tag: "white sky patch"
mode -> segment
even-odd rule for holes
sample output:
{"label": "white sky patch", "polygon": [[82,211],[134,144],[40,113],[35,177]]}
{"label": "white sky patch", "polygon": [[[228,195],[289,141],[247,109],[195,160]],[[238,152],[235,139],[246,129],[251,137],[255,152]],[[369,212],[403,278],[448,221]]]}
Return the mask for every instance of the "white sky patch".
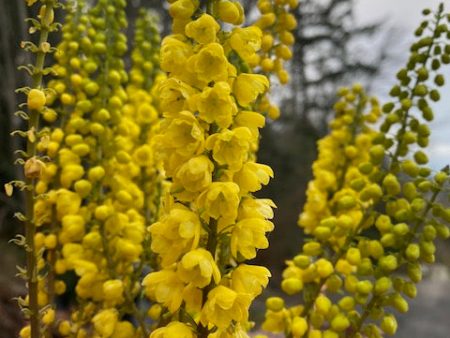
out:
{"label": "white sky patch", "polygon": [[[439,3],[444,2],[446,12],[450,12],[450,1],[430,0],[356,0],[355,18],[357,23],[362,25],[375,22],[382,21],[388,26],[396,28],[400,30],[402,39],[395,47],[399,50],[393,52],[400,57],[392,66],[392,70],[389,70],[389,78],[384,78],[380,81],[387,82],[388,85],[378,86],[374,86],[374,94],[379,96],[383,101],[387,96],[387,91],[395,82],[395,72],[406,63],[406,59],[409,54],[408,47],[415,38],[413,33],[418,25],[423,21],[422,11],[425,7],[433,10],[437,9]],[[441,93],[441,100],[433,106],[435,114],[435,119],[430,125],[432,133],[429,146],[427,150],[432,168],[437,170],[450,163],[450,65],[444,65],[443,69],[443,73],[446,79],[446,85],[440,89]]]}

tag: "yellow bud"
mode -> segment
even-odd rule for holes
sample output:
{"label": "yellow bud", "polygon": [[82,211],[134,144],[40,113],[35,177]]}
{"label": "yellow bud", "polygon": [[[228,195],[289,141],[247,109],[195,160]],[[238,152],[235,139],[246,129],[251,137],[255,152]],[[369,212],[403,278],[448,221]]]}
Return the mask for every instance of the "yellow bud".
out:
{"label": "yellow bud", "polygon": [[49,234],[49,235],[45,237],[44,244],[47,249],[55,249],[57,244],[57,238],[55,234]]}
{"label": "yellow bud", "polygon": [[58,330],[61,335],[65,336],[69,335],[71,331],[71,327],[69,321],[65,320],[59,324]]}
{"label": "yellow bud", "polygon": [[112,211],[110,207],[106,205],[101,205],[96,207],[94,215],[95,215],[95,218],[102,221],[108,218],[112,213]]}
{"label": "yellow bud", "polygon": [[109,280],[103,283],[103,292],[104,298],[106,301],[110,301],[116,303],[123,301],[123,297],[122,295],[124,290],[124,286],[122,281],[117,279],[115,280]]}
{"label": "yellow bud", "polygon": [[297,278],[292,277],[283,280],[281,286],[282,290],[288,294],[288,295],[292,295],[297,293],[301,291],[303,288],[303,281]]}
{"label": "yellow bud", "polygon": [[332,304],[330,299],[324,295],[323,296],[322,294],[318,296],[315,302],[316,310],[319,313],[323,315],[327,315],[330,309]]}
{"label": "yellow bud", "polygon": [[389,315],[384,316],[380,326],[383,331],[384,332],[389,335],[393,335],[396,333],[398,325],[397,326],[397,322],[395,318],[392,314],[387,314]]}
{"label": "yellow bud", "polygon": [[83,198],[87,197],[89,194],[92,188],[92,186],[91,182],[88,181],[83,179],[78,181],[74,184],[75,191]]}
{"label": "yellow bud", "polygon": [[20,330],[19,335],[22,338],[30,338],[31,334],[31,327],[28,325],[24,327]]}
{"label": "yellow bud", "polygon": [[388,256],[381,257],[379,261],[379,265],[383,270],[390,271],[397,269],[398,265],[397,259],[396,257],[392,255],[388,255]]}
{"label": "yellow bud", "polygon": [[61,295],[65,293],[66,289],[66,285],[64,281],[60,280],[56,280],[58,281],[55,281],[55,292],[57,295]]}
{"label": "yellow bud", "polygon": [[282,298],[278,297],[270,297],[266,299],[266,305],[267,309],[268,309],[275,312],[281,311],[284,307],[284,301]]}
{"label": "yellow bud", "polygon": [[359,265],[361,261],[361,254],[359,249],[357,248],[351,248],[347,251],[346,256],[346,258],[349,263],[353,265]]}
{"label": "yellow bud", "polygon": [[48,325],[54,322],[55,318],[55,310],[50,308],[44,314],[42,318],[42,322],[46,325]]}
{"label": "yellow bud", "polygon": [[326,278],[329,276],[334,272],[334,268],[331,262],[323,258],[321,258],[315,263],[317,271],[317,272],[321,278]]}
{"label": "yellow bud", "polygon": [[340,332],[344,331],[350,326],[350,322],[346,316],[342,314],[338,314],[331,322],[331,326],[333,330]]}
{"label": "yellow bud", "polygon": [[37,232],[34,237],[34,244],[37,250],[40,250],[43,246],[44,248],[45,239],[45,235],[43,233],[39,232]]}
{"label": "yellow bud", "polygon": [[42,111],[46,103],[46,98],[45,93],[41,90],[37,89],[33,89],[28,93],[27,102],[28,108],[31,110]]}
{"label": "yellow bud", "polygon": [[105,175],[105,171],[103,167],[101,166],[97,166],[90,169],[89,168],[88,177],[91,182],[93,182],[100,181]]}
{"label": "yellow bud", "polygon": [[161,315],[162,309],[161,305],[157,304],[153,304],[149,309],[148,311],[148,315],[151,319],[155,320],[155,321],[159,319],[160,315]]}
{"label": "yellow bud", "polygon": [[303,336],[306,332],[308,328],[308,324],[305,318],[296,316],[293,319],[291,327],[292,333],[294,337],[303,337]]}

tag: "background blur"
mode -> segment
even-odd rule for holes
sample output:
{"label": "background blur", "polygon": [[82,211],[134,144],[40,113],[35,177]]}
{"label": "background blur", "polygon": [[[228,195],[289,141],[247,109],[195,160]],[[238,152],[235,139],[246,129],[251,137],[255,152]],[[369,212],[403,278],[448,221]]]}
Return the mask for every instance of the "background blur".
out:
{"label": "background blur", "polygon": [[[290,65],[291,81],[285,88],[274,83],[273,95],[280,106],[282,114],[280,119],[270,123],[263,131],[259,156],[259,162],[271,165],[275,172],[275,177],[267,188],[259,195],[272,198],[278,206],[275,219],[276,229],[270,236],[270,248],[260,252],[257,260],[271,269],[273,276],[269,293],[276,293],[285,259],[294,256],[300,247],[302,239],[301,232],[296,223],[305,198],[305,188],[311,176],[311,165],[316,156],[316,141],[327,133],[327,124],[331,116],[337,88],[357,82],[362,83],[370,94],[378,96],[383,101],[394,82],[397,70],[404,64],[415,27],[421,22],[421,10],[425,7],[435,8],[440,1],[426,0],[302,0],[299,8],[295,12],[299,25],[295,33],[297,41],[294,47],[294,57]],[[0,0],[0,98],[0,181],[1,185],[21,175],[17,166],[13,166],[13,151],[21,147],[18,138],[11,138],[9,134],[12,130],[19,129],[21,121],[13,116],[18,103],[14,92],[15,88],[26,85],[24,75],[16,70],[17,65],[28,63],[27,57],[19,47],[20,41],[27,39],[27,27],[24,20],[30,13],[23,0]],[[437,258],[438,264],[428,272],[428,277],[419,288],[419,297],[411,304],[411,313],[400,318],[400,330],[397,337],[450,338],[450,325],[448,318],[450,307],[450,281],[449,277],[450,255],[450,242],[440,244]],[[23,231],[22,226],[13,219],[12,215],[22,207],[21,196],[16,193],[13,198],[7,198],[1,189],[0,200],[0,338],[14,337],[14,332],[20,320],[16,305],[10,298],[25,291],[19,279],[15,278],[15,265],[23,263],[23,253],[7,241],[17,233]],[[442,93],[442,99],[436,106],[436,118],[431,125],[433,133],[428,151],[433,169],[439,169],[450,161],[450,86],[445,86]],[[160,0],[128,0],[130,31],[139,6],[143,6],[154,9],[159,15],[163,36],[171,30],[169,18]],[[241,0],[250,18],[254,17],[256,0]],[[447,84],[450,79],[450,71],[447,71]],[[446,10],[450,12],[450,3]]]}

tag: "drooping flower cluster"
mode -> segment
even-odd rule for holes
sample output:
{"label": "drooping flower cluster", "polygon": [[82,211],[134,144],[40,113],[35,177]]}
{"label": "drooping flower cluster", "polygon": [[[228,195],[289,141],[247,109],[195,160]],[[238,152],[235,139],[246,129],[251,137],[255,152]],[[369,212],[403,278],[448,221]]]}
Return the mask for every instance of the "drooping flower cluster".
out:
{"label": "drooping flower cluster", "polygon": [[166,175],[172,180],[171,192],[166,198],[165,211],[160,220],[149,227],[152,238],[152,250],[158,255],[160,270],[147,275],[143,282],[149,298],[164,306],[158,327],[150,337],[233,337],[246,334],[249,305],[267,284],[270,273],[265,267],[244,264],[245,260],[254,258],[258,249],[268,248],[266,233],[274,229],[269,219],[273,217],[271,200],[254,198],[252,194],[268,182],[273,173],[270,167],[254,162],[252,153],[258,142],[259,130],[264,124],[264,116],[253,110],[259,97],[267,92],[270,84],[266,76],[249,72],[248,61],[257,56],[261,43],[262,32],[257,26],[233,27],[227,32],[222,29],[221,24],[240,25],[244,20],[243,7],[236,1],[210,1],[205,8],[194,0],[171,1],[169,11],[173,19],[173,34],[163,40],[161,50],[161,68],[168,73],[168,78],[160,84],[160,102],[164,117],[156,144],[161,153]]}
{"label": "drooping flower cluster", "polygon": [[[376,103],[369,113],[360,118],[356,117],[364,110],[367,99],[358,87],[339,93],[345,97],[336,104],[336,119],[332,122],[330,135],[319,141],[319,157],[313,166],[314,180],[308,185],[307,202],[298,222],[308,236],[301,253],[292,259],[283,273],[282,289],[289,295],[303,293],[303,305],[286,308],[282,299],[275,297],[267,299],[267,311],[264,329],[274,332],[283,332],[290,337],[380,337],[382,332],[393,336],[398,326],[391,308],[401,312],[408,311],[408,303],[405,297],[414,298],[417,292],[415,284],[421,280],[421,263],[433,263],[435,248],[434,241],[436,237],[449,238],[449,209],[437,202],[437,197],[448,182],[448,169],[434,174],[426,167],[427,157],[423,151],[415,149],[415,145],[423,148],[427,147],[430,130],[426,123],[434,117],[428,102],[439,100],[439,91],[426,83],[430,72],[437,72],[441,63],[450,63],[449,51],[442,51],[439,46],[449,30],[441,5],[432,21],[427,21],[431,26],[430,36],[421,37],[414,45],[407,67],[397,74],[400,84],[393,87],[391,93],[398,101],[386,104],[380,109]],[[382,111],[386,114],[377,132],[357,124],[367,121],[375,122]],[[434,84],[440,87],[444,82],[441,74],[435,73]],[[423,117],[416,115],[412,106],[417,106]],[[424,32],[423,24],[416,33],[420,37]],[[395,131],[395,137],[387,133],[392,127]],[[414,78],[415,83],[412,87],[408,86]],[[398,272],[407,271],[407,277]],[[367,324],[368,317],[375,321]]]}

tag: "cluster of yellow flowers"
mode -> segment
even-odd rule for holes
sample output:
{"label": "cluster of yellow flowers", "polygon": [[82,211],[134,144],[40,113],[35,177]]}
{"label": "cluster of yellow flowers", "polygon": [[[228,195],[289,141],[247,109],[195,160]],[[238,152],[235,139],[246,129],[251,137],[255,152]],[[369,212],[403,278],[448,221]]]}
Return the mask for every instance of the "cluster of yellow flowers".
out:
{"label": "cluster of yellow flowers", "polygon": [[[123,31],[127,24],[125,13],[126,2],[122,0],[107,1],[101,0],[91,9],[82,1],[69,3],[61,42],[56,53],[57,64],[52,67],[58,78],[49,81],[49,89],[42,98],[32,92],[28,95],[29,109],[39,109],[48,126],[39,131],[40,139],[36,147],[50,162],[46,164],[29,166],[29,171],[40,169],[32,176],[37,180],[35,192],[41,196],[34,204],[34,219],[39,231],[34,235],[34,252],[37,256],[36,267],[38,273],[37,298],[39,307],[43,308],[42,321],[51,330],[56,323],[63,337],[124,337],[147,336],[144,320],[134,301],[140,294],[139,279],[143,269],[151,258],[150,249],[142,246],[150,240],[144,228],[158,217],[159,193],[164,185],[151,145],[153,136],[157,130],[159,117],[157,100],[153,100],[160,79],[158,68],[159,38],[154,17],[145,12],[141,13],[135,28],[135,44],[132,54],[133,65],[129,75],[124,66],[123,56],[128,50],[126,37]],[[78,301],[69,320],[55,322],[55,295],[62,295],[66,290],[65,280],[71,270],[76,274],[76,293]],[[135,316],[141,325],[136,332],[133,323],[121,319],[128,314]],[[21,337],[37,337],[27,325],[21,332]]]}
{"label": "cluster of yellow flowers", "polygon": [[[447,39],[450,29],[441,5],[432,20],[424,21],[431,26],[429,36],[422,37],[424,24],[416,33],[420,38],[413,46],[408,65],[397,74],[400,83],[392,88],[391,95],[399,101],[385,104],[381,109],[376,100],[367,98],[359,85],[340,91],[341,99],[335,106],[336,118],[331,123],[331,134],[318,142],[319,156],[313,166],[314,180],[308,185],[307,202],[298,222],[308,236],[302,248],[302,252],[291,260],[284,272],[281,287],[287,295],[303,294],[303,304],[286,307],[282,298],[274,297],[266,299],[267,311],[263,328],[272,332],[284,332],[287,337],[335,338],[342,337],[381,337],[383,332],[391,336],[397,331],[397,322],[390,308],[403,312],[408,311],[408,302],[404,297],[414,298],[417,292],[415,284],[421,280],[421,264],[434,262],[435,238],[449,238],[450,209],[437,202],[437,197],[449,182],[449,168],[434,174],[426,167],[427,157],[422,150],[414,150],[415,143],[422,148],[427,147],[430,130],[425,121],[432,120],[433,114],[428,102],[439,100],[439,91],[426,83],[430,70],[435,72],[434,84],[441,87],[444,82],[442,74],[437,73],[441,63],[450,63],[450,50],[443,51],[440,46]],[[382,111],[386,114],[377,132],[366,124],[377,122]],[[413,106],[417,106],[425,122],[413,113]],[[369,100],[372,106],[367,114],[362,114]],[[391,127],[396,125],[394,137],[388,134]],[[414,149],[413,159],[407,158]],[[411,89],[409,85],[413,78],[415,82]],[[401,274],[403,270],[407,272],[407,277]],[[368,318],[373,320],[366,324]]]}
{"label": "cluster of yellow flowers", "polygon": [[[257,26],[235,27],[245,21],[241,4],[236,1],[207,1],[204,7],[198,0],[172,0],[168,10],[173,18],[173,34],[163,39],[161,50],[161,68],[169,74],[160,87],[160,103],[164,116],[156,143],[162,158],[166,175],[172,180],[171,190],[166,199],[162,217],[148,228],[152,237],[151,249],[158,255],[159,270],[149,273],[143,281],[148,297],[162,306],[154,305],[150,311],[155,319],[159,318],[151,337],[226,337],[247,336],[249,305],[268,283],[269,271],[263,267],[244,264],[245,260],[255,258],[257,250],[267,248],[268,244],[265,234],[274,228],[269,219],[273,217],[273,202],[266,199],[257,199],[252,194],[268,182],[273,173],[270,167],[254,162],[254,153],[258,144],[259,130],[265,123],[264,115],[255,110],[258,100],[268,91],[269,81],[266,76],[250,72],[252,60],[256,59],[261,47],[262,31]],[[226,32],[221,24],[229,24],[230,30]]]}

